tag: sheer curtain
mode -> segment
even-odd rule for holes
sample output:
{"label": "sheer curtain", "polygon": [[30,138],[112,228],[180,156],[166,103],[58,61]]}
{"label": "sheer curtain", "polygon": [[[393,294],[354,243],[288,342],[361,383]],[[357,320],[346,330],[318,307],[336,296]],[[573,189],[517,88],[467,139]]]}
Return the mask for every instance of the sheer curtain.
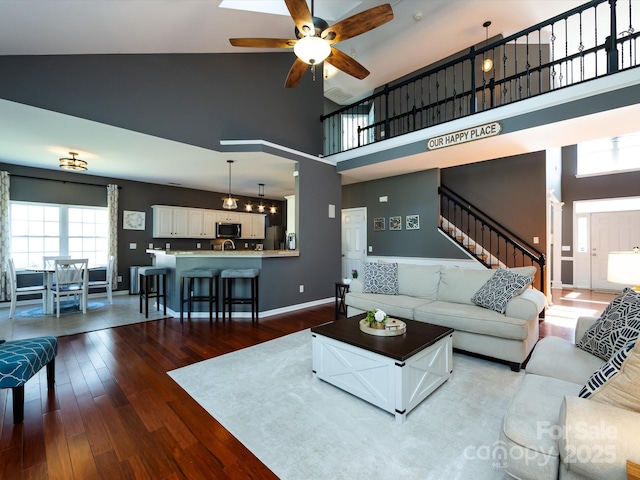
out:
{"label": "sheer curtain", "polygon": [[8,285],[6,269],[6,264],[10,257],[10,222],[9,218],[10,206],[10,180],[8,171],[1,171],[0,174],[0,273],[0,299],[5,300],[9,299]]}
{"label": "sheer curtain", "polygon": [[112,277],[112,288],[117,289],[118,266],[117,253],[118,213],[118,185],[114,184],[109,184],[107,187],[107,203],[109,215],[109,240],[108,250],[109,256],[113,256],[115,260],[114,263],[114,267]]}

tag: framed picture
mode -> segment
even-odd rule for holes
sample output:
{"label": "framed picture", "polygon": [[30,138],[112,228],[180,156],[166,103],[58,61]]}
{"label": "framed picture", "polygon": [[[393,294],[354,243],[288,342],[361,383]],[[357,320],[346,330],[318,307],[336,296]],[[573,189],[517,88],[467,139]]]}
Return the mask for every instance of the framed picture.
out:
{"label": "framed picture", "polygon": [[374,221],[374,231],[384,231],[385,229],[385,218],[383,217],[377,217],[379,218],[374,218],[373,223]]}
{"label": "framed picture", "polygon": [[145,230],[145,212],[129,211],[124,210],[123,213],[123,229],[130,230]]}
{"label": "framed picture", "polygon": [[389,217],[389,230],[402,230],[402,217],[400,216],[391,216],[393,217]]}
{"label": "framed picture", "polygon": [[407,215],[406,218],[406,227],[405,225],[406,230],[416,230],[420,228],[419,221],[419,215]]}

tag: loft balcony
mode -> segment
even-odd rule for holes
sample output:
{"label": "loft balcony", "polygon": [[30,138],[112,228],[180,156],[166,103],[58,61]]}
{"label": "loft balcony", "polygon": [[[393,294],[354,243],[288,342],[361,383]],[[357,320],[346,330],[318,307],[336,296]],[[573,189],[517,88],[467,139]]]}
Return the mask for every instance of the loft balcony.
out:
{"label": "loft balcony", "polygon": [[485,45],[471,47],[469,51],[451,60],[419,72],[410,78],[387,84],[365,99],[322,116],[324,139],[324,155],[328,156],[349,151],[428,128],[564,89],[596,79],[618,74],[638,67],[637,45],[639,35],[640,12],[633,0],[595,0],[510,36]]}

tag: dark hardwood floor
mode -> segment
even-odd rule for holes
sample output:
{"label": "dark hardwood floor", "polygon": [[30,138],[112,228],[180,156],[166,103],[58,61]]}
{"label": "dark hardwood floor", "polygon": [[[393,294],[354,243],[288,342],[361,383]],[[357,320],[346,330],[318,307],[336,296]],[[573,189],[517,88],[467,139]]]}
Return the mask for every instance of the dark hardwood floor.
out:
{"label": "dark hardwood floor", "polygon": [[[13,426],[11,396],[6,389],[0,392],[0,479],[211,479],[235,478],[272,479],[276,476],[166,375],[167,371],[324,323],[333,319],[333,303],[302,311],[265,318],[256,324],[247,319],[213,323],[200,319],[181,325],[177,319],[158,320],[59,338],[55,390],[47,391],[44,369],[27,383],[25,390],[25,419],[22,425]],[[613,296],[602,299],[596,294],[582,292],[577,299],[554,299],[554,306],[602,310]],[[541,325],[542,335],[574,336],[564,311],[558,323],[550,313]]]}

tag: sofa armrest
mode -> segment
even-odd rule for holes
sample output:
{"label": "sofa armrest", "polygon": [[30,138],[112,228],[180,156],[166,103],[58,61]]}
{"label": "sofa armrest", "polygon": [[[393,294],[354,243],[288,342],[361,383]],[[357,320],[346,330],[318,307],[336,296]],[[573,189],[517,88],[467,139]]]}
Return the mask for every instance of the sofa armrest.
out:
{"label": "sofa armrest", "polygon": [[352,280],[349,286],[349,292],[356,293],[362,293],[363,289],[363,282],[358,279],[352,279]]}
{"label": "sofa armrest", "polygon": [[544,308],[546,304],[546,296],[541,292],[532,288],[528,288],[522,293],[512,298],[506,305],[505,315],[509,317],[522,319],[527,321],[538,317],[538,315]]}
{"label": "sofa armrest", "polygon": [[637,437],[640,426],[640,413],[591,400],[577,397],[565,397],[560,412],[559,424],[561,431],[554,433],[559,435],[558,445],[563,468],[586,478],[597,479],[626,479],[626,460],[640,462],[640,444]]}
{"label": "sofa armrest", "polygon": [[582,316],[578,318],[575,330],[575,334],[574,343],[578,343],[582,338],[588,329],[597,319],[597,317],[587,316]]}

